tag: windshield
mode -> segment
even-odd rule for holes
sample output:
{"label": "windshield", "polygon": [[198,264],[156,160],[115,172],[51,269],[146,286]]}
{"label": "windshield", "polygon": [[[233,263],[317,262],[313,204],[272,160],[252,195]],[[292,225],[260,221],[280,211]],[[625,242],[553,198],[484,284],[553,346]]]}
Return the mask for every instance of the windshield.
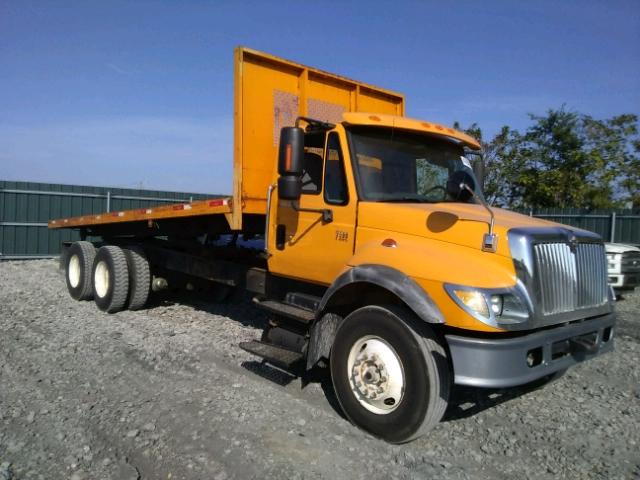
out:
{"label": "windshield", "polygon": [[447,192],[447,181],[454,172],[464,170],[473,176],[469,162],[464,156],[462,146],[447,140],[428,135],[399,130],[373,127],[375,128],[351,128],[350,133],[352,149],[352,157],[355,161],[361,199],[372,201],[427,202],[462,201],[451,197]]}

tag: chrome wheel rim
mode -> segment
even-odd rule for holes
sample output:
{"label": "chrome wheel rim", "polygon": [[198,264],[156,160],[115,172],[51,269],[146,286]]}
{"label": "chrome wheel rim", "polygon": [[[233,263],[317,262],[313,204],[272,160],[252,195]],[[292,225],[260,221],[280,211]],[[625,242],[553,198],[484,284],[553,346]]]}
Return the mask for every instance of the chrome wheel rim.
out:
{"label": "chrome wheel rim", "polygon": [[96,266],[94,277],[94,285],[95,293],[101,298],[105,297],[108,291],[110,278],[109,277],[109,270],[107,265],[105,261],[100,261]]}
{"label": "chrome wheel rim", "polygon": [[76,288],[80,282],[80,261],[77,253],[70,258],[68,266],[68,279],[70,284],[72,288]]}
{"label": "chrome wheel rim", "polygon": [[376,414],[389,414],[398,408],[402,401],[405,388],[405,376],[403,366],[399,356],[390,344],[380,337],[374,336],[365,336],[356,341],[351,348],[348,358],[347,372],[351,389],[355,397],[362,406],[369,411]]}

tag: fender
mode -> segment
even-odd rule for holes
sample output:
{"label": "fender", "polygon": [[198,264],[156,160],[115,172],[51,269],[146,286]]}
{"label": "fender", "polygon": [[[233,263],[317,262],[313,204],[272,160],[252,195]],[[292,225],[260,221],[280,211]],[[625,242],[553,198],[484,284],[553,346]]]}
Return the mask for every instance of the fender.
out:
{"label": "fender", "polygon": [[412,279],[398,270],[384,265],[364,264],[352,268],[342,273],[326,291],[320,303],[319,312],[323,312],[338,292],[347,285],[355,283],[367,283],[376,285],[390,291],[399,298],[424,321],[428,323],[445,323],[445,319],[440,310],[425,290]]}
{"label": "fender", "polygon": [[310,335],[310,340],[307,357],[307,369],[312,368],[322,356],[328,358],[338,324],[340,319],[337,315],[330,313],[323,315],[325,311],[339,296],[344,287],[358,283],[372,284],[383,288],[392,293],[405,303],[423,322],[435,324],[442,324],[446,322],[439,308],[433,301],[426,291],[412,279],[400,271],[383,265],[363,264],[343,272],[326,291],[320,303],[316,320],[311,328]]}

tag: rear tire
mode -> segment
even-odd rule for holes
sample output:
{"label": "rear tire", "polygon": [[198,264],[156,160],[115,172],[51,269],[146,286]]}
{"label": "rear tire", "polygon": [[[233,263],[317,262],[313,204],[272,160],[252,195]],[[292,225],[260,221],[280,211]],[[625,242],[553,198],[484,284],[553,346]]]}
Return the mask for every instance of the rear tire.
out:
{"label": "rear tire", "polygon": [[99,309],[108,313],[114,313],[123,309],[127,300],[129,289],[129,276],[126,257],[122,249],[116,246],[103,246],[98,250],[94,260],[92,272],[92,281],[94,296],[94,300]]}
{"label": "rear tire", "polygon": [[426,326],[419,334],[409,327],[407,321],[419,321],[410,311],[392,306],[367,306],[354,311],[338,327],[331,353],[331,377],[338,400],[346,416],[357,426],[391,443],[404,443],[420,437],[439,422],[447,408],[451,377],[446,350],[433,332]]}
{"label": "rear tire", "polygon": [[70,296],[76,300],[89,300],[93,297],[92,280],[92,268],[96,252],[94,245],[89,242],[83,241],[79,241],[72,244],[66,254],[65,271],[66,283]]}
{"label": "rear tire", "polygon": [[127,306],[128,310],[137,310],[141,309],[146,305],[149,298],[151,286],[151,277],[150,266],[143,249],[137,246],[134,246],[123,249],[127,262],[129,277],[129,292]]}

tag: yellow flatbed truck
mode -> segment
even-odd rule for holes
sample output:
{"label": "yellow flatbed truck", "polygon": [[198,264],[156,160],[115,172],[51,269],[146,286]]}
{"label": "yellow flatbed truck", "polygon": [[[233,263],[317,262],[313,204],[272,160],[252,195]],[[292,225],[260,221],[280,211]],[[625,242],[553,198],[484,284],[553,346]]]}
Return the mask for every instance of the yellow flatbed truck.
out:
{"label": "yellow flatbed truck", "polygon": [[475,139],[440,124],[404,117],[404,96],[248,49],[235,50],[235,128],[233,194],[226,198],[50,221],[49,228],[76,228],[83,240],[66,246],[63,258],[68,289],[73,299],[93,299],[102,311],[144,308],[151,290],[190,279],[253,292],[256,304],[273,315],[261,339],[240,345],[274,366],[292,371],[328,366],[337,397],[346,416],[356,425],[390,442],[401,443],[418,437],[442,419],[452,384],[482,387],[509,387],[558,375],[573,365],[613,349],[615,318],[602,240],[592,233],[489,207],[482,196],[482,160],[469,160],[481,147]]}

